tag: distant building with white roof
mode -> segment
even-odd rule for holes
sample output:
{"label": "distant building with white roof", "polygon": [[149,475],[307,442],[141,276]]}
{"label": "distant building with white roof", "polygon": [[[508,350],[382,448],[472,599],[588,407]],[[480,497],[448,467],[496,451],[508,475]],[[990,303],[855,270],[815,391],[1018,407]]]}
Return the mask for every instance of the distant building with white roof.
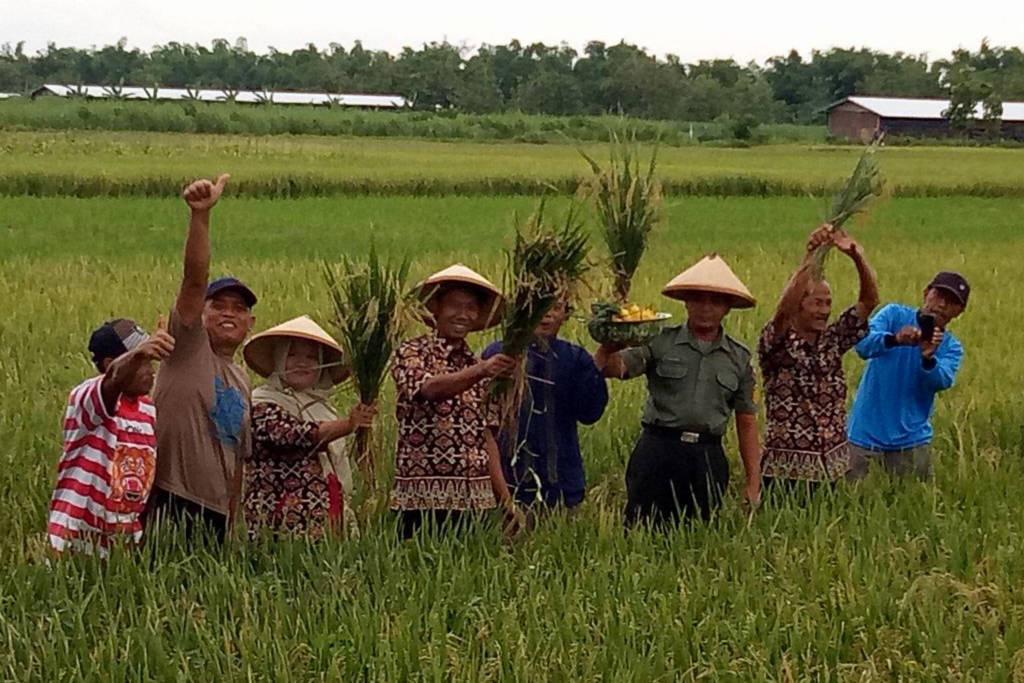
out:
{"label": "distant building with white roof", "polygon": [[113,99],[136,100],[223,102],[229,101],[252,104],[269,103],[295,105],[326,105],[372,109],[401,109],[410,105],[403,96],[394,94],[355,94],[316,92],[295,92],[281,91],[159,87],[44,84],[31,93],[32,100],[44,96],[72,97],[76,96],[92,99]]}
{"label": "distant building with white roof", "polygon": [[[850,96],[829,106],[827,110],[829,134],[834,137],[855,140],[868,140],[877,132],[884,132],[890,135],[913,137],[942,137],[950,134],[949,120],[942,114],[950,107],[950,99],[940,99]],[[1024,139],[1024,102],[1008,102],[1003,102],[1002,133],[1004,137]],[[981,119],[983,115],[981,104],[976,107],[975,118]]]}

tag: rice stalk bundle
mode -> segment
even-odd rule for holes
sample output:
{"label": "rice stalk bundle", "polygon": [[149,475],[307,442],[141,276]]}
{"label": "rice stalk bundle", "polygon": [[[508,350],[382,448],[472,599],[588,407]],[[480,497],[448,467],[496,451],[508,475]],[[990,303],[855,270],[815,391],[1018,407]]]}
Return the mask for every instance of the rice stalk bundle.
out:
{"label": "rice stalk bundle", "polygon": [[578,282],[587,270],[588,236],[574,204],[570,207],[563,222],[548,222],[545,217],[545,204],[543,199],[524,225],[516,225],[514,247],[506,253],[507,264],[504,287],[507,296],[502,321],[502,353],[521,359],[514,378],[496,380],[491,387],[492,395],[499,400],[504,424],[514,423],[525,384],[525,351],[534,338],[534,330],[548,312],[559,300],[572,298]]}
{"label": "rice stalk bundle", "polygon": [[[853,172],[841,190],[834,196],[826,222],[835,229],[839,229],[850,219],[856,215],[866,212],[875,198],[881,196],[884,190],[884,181],[875,155],[881,140],[879,137],[869,145],[862,154]],[[832,245],[826,244],[818,247],[813,254],[812,267],[812,274],[815,279],[823,279],[826,258]]]}
{"label": "rice stalk bundle", "polygon": [[619,135],[612,133],[608,165],[603,167],[583,150],[579,151],[591,168],[592,176],[583,187],[594,203],[604,239],[610,253],[613,277],[613,297],[619,304],[627,302],[633,276],[649,241],[650,233],[662,217],[662,185],[655,175],[657,159],[657,147],[652,152],[649,162],[645,165],[641,164],[640,151],[634,131],[627,140],[620,140]]}
{"label": "rice stalk bundle", "polygon": [[[411,311],[404,294],[409,265],[408,257],[396,263],[390,259],[381,260],[372,244],[366,261],[355,261],[345,256],[335,267],[324,261],[323,273],[333,309],[333,326],[351,371],[351,379],[360,402],[369,406],[377,400],[395,350],[401,342],[411,318]],[[375,455],[371,430],[361,429],[356,432],[353,451],[369,491],[375,488]]]}

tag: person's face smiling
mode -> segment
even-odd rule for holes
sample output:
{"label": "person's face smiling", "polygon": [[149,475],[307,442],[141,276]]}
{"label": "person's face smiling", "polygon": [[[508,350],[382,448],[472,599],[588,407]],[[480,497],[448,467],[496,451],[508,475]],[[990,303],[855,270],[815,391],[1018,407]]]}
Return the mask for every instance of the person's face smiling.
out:
{"label": "person's face smiling", "polygon": [[250,308],[240,293],[233,290],[222,290],[207,300],[204,307],[203,316],[203,322],[214,347],[221,348],[236,347],[243,342],[250,331],[255,320]]}
{"label": "person's face smiling", "polygon": [[438,300],[436,316],[436,328],[439,336],[449,339],[464,339],[474,328],[481,314],[481,307],[478,298],[472,291],[461,288],[453,288],[444,293]]}
{"label": "person's face smiling", "polygon": [[288,352],[285,359],[285,367],[284,382],[293,389],[303,391],[312,387],[316,382],[321,372],[320,363],[320,357],[318,345],[312,341],[300,339],[295,339],[290,341]]}
{"label": "person's face smiling", "polygon": [[826,281],[813,281],[808,284],[806,292],[801,302],[797,318],[797,331],[805,333],[820,333],[826,329],[831,312],[832,298],[830,286]]}

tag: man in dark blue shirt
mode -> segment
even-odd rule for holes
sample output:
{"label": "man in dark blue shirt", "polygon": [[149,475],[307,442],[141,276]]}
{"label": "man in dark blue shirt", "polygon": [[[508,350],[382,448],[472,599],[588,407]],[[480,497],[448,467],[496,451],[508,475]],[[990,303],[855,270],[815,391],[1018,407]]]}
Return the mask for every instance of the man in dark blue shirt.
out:
{"label": "man in dark blue shirt", "polygon": [[[525,505],[540,501],[549,506],[562,504],[572,508],[582,502],[585,494],[585,475],[577,428],[578,422],[589,426],[601,418],[608,401],[608,389],[603,375],[596,367],[591,355],[584,348],[556,336],[569,313],[568,305],[563,302],[554,306],[535,329],[536,338],[527,351],[527,369],[528,382],[519,416],[518,437],[513,444],[506,433],[501,440],[502,460],[506,478],[517,500]],[[490,345],[482,355],[485,359],[501,351],[502,343],[498,341]]]}

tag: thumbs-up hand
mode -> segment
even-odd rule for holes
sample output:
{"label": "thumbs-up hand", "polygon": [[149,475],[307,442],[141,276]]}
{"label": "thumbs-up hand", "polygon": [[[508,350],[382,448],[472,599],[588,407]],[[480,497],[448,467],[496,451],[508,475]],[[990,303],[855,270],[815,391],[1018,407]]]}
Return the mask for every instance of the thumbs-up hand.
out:
{"label": "thumbs-up hand", "polygon": [[157,320],[153,334],[144,342],[134,349],[134,353],[147,360],[154,361],[162,361],[169,357],[175,348],[175,340],[167,331],[166,316],[160,315]]}
{"label": "thumbs-up hand", "polygon": [[231,174],[224,173],[219,176],[215,182],[205,179],[196,180],[186,187],[182,195],[186,202],[193,211],[209,211],[218,201]]}

